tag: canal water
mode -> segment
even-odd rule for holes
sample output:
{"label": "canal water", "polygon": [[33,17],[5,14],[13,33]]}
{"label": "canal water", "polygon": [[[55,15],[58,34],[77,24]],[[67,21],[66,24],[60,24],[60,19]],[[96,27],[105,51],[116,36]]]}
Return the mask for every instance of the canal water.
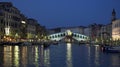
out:
{"label": "canal water", "polygon": [[82,45],[67,43],[61,43],[63,44],[54,45],[48,46],[50,47],[45,48],[41,45],[27,46],[0,46],[0,67],[120,67],[120,53],[105,53],[101,51],[99,46],[88,45],[84,44]]}

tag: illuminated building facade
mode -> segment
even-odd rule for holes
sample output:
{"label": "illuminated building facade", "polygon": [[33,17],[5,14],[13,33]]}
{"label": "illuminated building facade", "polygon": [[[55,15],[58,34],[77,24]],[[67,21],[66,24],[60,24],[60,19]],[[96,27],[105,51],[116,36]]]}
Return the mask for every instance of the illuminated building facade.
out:
{"label": "illuminated building facade", "polygon": [[89,29],[90,33],[89,32],[90,40],[93,42],[95,42],[101,38],[101,29],[103,25],[102,24],[98,24],[94,23],[94,24],[89,25]]}
{"label": "illuminated building facade", "polygon": [[37,38],[37,37],[41,38],[38,36],[45,35],[45,30],[46,30],[44,26],[42,26],[39,24],[38,24],[37,20],[33,19],[29,19],[26,17],[15,7],[13,5],[11,2],[0,2],[0,41],[17,41],[26,39],[31,38]]}
{"label": "illuminated building facade", "polygon": [[36,34],[37,32],[36,38],[39,39],[43,39],[43,37],[47,35],[47,32],[45,26],[41,26],[40,24],[37,24],[36,29]]}
{"label": "illuminated building facade", "polygon": [[27,19],[27,25],[26,29],[27,33],[26,31],[27,36],[27,40],[28,39],[31,41],[35,41],[35,39],[38,40],[36,39],[41,39],[42,37],[46,35],[46,28],[45,27],[40,25],[39,23],[38,25],[38,21],[32,18],[28,18],[30,19]]}
{"label": "illuminated building facade", "polygon": [[115,40],[119,40],[120,38],[120,19],[116,19],[116,14],[115,9],[113,9],[112,14],[112,39]]}
{"label": "illuminated building facade", "polygon": [[112,36],[113,40],[116,40],[120,39],[120,19],[118,20],[116,20],[112,22]]}
{"label": "illuminated building facade", "polygon": [[113,24],[109,23],[111,24],[103,25],[101,28],[101,41],[102,43],[106,43],[110,42],[110,41],[112,38],[112,26],[111,25]]}
{"label": "illuminated building facade", "polygon": [[20,36],[20,31],[22,31],[18,28],[20,28],[22,18],[21,15],[20,11],[15,7],[13,6],[11,2],[0,2],[0,24],[1,28],[0,26],[1,39],[4,38],[8,37],[13,38],[19,38]]}
{"label": "illuminated building facade", "polygon": [[27,19],[27,23],[28,21],[27,26],[27,38],[30,39],[36,38],[36,33],[37,35],[36,31],[36,27],[38,23],[37,20],[30,18],[31,19]]}

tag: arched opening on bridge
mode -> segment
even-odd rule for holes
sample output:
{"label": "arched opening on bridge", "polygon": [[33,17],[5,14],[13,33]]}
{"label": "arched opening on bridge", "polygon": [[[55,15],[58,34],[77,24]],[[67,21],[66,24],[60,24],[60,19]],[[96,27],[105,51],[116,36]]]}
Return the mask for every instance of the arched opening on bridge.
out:
{"label": "arched opening on bridge", "polygon": [[77,33],[70,31],[72,30],[66,30],[68,31],[58,33],[52,34],[48,36],[49,40],[54,41],[55,40],[60,41],[73,42],[87,41],[88,39],[88,37],[84,35]]}

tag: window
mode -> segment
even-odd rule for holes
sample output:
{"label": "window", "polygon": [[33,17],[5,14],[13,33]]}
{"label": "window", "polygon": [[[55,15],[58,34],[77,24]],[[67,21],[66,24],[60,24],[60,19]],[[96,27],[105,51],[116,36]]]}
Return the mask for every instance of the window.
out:
{"label": "window", "polygon": [[82,36],[79,37],[82,38]]}
{"label": "window", "polygon": [[83,35],[83,40],[85,38]]}
{"label": "window", "polygon": [[54,38],[54,36],[51,37]]}
{"label": "window", "polygon": [[60,37],[60,34],[57,36]]}

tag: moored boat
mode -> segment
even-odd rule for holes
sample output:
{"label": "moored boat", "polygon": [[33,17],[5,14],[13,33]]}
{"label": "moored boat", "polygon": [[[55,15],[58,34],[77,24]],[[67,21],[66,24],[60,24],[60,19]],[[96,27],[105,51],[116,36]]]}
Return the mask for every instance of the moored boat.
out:
{"label": "moored boat", "polygon": [[120,53],[120,46],[103,46],[103,50],[104,52],[115,53]]}
{"label": "moored boat", "polygon": [[21,46],[25,46],[32,45],[32,43],[30,42],[23,42],[19,45]]}

